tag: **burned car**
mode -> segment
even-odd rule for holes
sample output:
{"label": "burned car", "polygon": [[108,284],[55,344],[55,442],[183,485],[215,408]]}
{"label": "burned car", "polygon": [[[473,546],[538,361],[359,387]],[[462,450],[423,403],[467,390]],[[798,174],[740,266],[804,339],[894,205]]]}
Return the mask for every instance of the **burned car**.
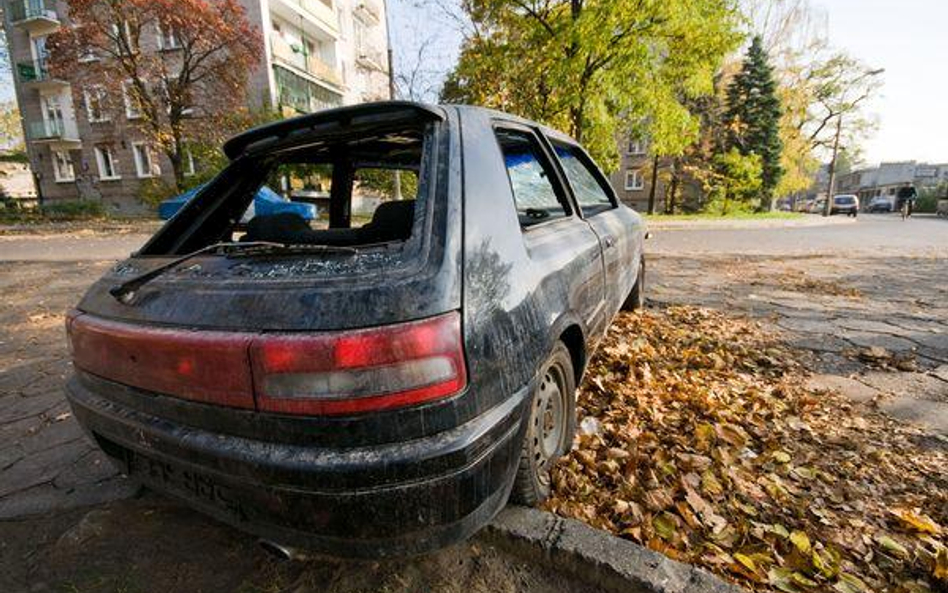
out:
{"label": "burned car", "polygon": [[[619,309],[642,306],[644,283],[643,222],[635,212],[619,203],[602,173],[577,143],[560,133],[508,115],[479,108],[390,102],[333,109],[253,129],[228,141],[223,147],[231,162],[139,250],[93,285],[66,321],[75,371],[65,390],[76,417],[98,445],[129,477],[268,541],[338,555],[369,558],[420,553],[463,539],[485,525],[509,500],[535,505],[550,493],[549,466],[571,446],[575,423],[574,393],[588,359]],[[326,219],[311,223],[290,212],[255,217],[245,226],[238,223],[261,186],[286,189],[302,181],[327,195]]]}

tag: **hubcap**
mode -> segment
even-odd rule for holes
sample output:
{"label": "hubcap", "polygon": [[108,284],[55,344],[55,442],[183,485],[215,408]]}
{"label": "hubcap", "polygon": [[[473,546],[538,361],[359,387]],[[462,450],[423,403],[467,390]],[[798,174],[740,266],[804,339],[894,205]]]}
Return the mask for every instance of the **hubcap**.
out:
{"label": "hubcap", "polygon": [[560,451],[564,439],[565,429],[565,384],[562,371],[558,365],[554,364],[546,370],[541,379],[535,403],[533,418],[534,426],[534,453],[537,471],[537,476],[541,483],[549,484],[549,467]]}

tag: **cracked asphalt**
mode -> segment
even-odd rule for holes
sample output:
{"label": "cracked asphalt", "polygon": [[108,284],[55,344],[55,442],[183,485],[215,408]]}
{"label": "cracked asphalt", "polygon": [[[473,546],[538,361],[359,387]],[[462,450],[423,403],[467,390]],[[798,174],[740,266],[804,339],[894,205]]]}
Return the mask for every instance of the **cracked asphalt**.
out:
{"label": "cracked asphalt", "polygon": [[812,354],[813,387],[838,390],[856,400],[875,405],[895,417],[922,425],[942,437],[948,436],[948,221],[930,217],[917,217],[904,221],[893,215],[869,215],[851,224],[777,229],[744,229],[656,230],[652,251],[650,298],[656,304],[696,304],[766,319],[784,332],[790,343]]}
{"label": "cracked asphalt", "polygon": [[[863,404],[875,406],[900,419],[926,426],[942,447],[948,435],[948,221],[921,217],[902,222],[897,216],[863,216],[851,224],[773,228],[665,228],[656,223],[648,248],[649,305],[694,304],[762,318],[782,330],[790,342],[808,353],[816,388],[837,390]],[[127,550],[109,550],[100,561],[77,549],[75,541],[105,542],[103,534],[121,531],[126,517],[139,517],[128,528],[147,540],[162,532],[160,523],[142,523],[162,516],[190,539],[210,541],[213,548],[228,557],[247,552],[248,540],[159,497],[134,498],[136,492],[86,439],[65,404],[60,388],[69,369],[63,326],[65,311],[76,302],[84,289],[110,265],[148,239],[143,233],[69,233],[0,235],[0,511],[0,590],[22,590],[3,585],[3,573],[21,576],[46,571],[47,579],[32,590],[51,590],[65,582],[63,575],[81,564],[114,562],[119,573]],[[486,570],[504,578],[514,573],[529,586],[519,590],[556,591],[555,581],[475,542],[452,550],[435,562],[458,563],[472,580]],[[154,551],[187,566],[207,550],[187,547]],[[388,573],[396,584],[427,569],[408,565]],[[152,586],[133,590],[174,590],[175,582],[155,581]],[[156,561],[147,550],[135,556],[144,567]],[[54,557],[66,563],[54,569],[43,564]]]}

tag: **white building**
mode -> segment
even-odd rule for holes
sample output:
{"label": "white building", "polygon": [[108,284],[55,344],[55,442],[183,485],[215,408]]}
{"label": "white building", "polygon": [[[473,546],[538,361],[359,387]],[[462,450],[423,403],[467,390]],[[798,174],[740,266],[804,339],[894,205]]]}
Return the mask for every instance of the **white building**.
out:
{"label": "white building", "polygon": [[[14,88],[23,122],[30,164],[37,181],[41,202],[96,200],[115,212],[143,213],[147,210],[138,197],[145,184],[159,178],[171,182],[172,165],[144,141],[136,113],[124,99],[105,96],[99,88],[76,88],[70,77],[54,78],[47,68],[47,36],[70,25],[67,0],[2,0],[5,9],[3,22],[14,73]],[[250,21],[261,34],[260,63],[251,75],[247,100],[250,105],[277,107],[286,117],[329,107],[389,98],[386,15],[383,0],[241,0]],[[160,31],[148,31],[139,46],[143,52],[168,50]],[[123,100],[126,109],[109,114],[101,105]]]}
{"label": "white building", "polygon": [[389,95],[388,35],[383,0],[242,0],[251,21],[263,34],[265,49],[261,66],[253,75],[251,83],[252,99],[278,107],[287,115],[312,112],[327,107],[387,99]]}

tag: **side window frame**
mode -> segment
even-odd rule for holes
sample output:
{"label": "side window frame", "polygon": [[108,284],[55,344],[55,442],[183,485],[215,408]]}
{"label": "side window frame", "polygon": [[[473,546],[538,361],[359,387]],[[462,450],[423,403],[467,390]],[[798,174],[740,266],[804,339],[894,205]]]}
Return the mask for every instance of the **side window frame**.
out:
{"label": "side window frame", "polygon": [[[619,206],[619,200],[613,187],[596,163],[588,154],[583,147],[570,140],[554,137],[547,138],[555,157],[555,162],[561,176],[564,180],[577,211],[584,220],[602,213],[616,210]],[[588,213],[584,211],[559,156],[554,153],[557,145],[569,150],[590,173],[604,193],[611,204],[608,208],[597,208],[592,212]]]}
{"label": "side window frame", "polygon": [[[544,134],[539,129],[516,122],[502,119],[494,119],[492,123],[492,130],[502,156],[503,152],[497,133],[503,131],[512,132],[529,136],[539,152],[540,164],[546,173],[558,202],[563,207],[565,215],[525,226],[520,225],[521,231],[525,233],[545,226],[572,219],[576,217],[581,217],[581,212],[573,199],[571,190],[555,155],[551,153],[550,146]],[[505,174],[510,188],[513,208],[517,211],[517,203],[509,173],[505,165]]]}

